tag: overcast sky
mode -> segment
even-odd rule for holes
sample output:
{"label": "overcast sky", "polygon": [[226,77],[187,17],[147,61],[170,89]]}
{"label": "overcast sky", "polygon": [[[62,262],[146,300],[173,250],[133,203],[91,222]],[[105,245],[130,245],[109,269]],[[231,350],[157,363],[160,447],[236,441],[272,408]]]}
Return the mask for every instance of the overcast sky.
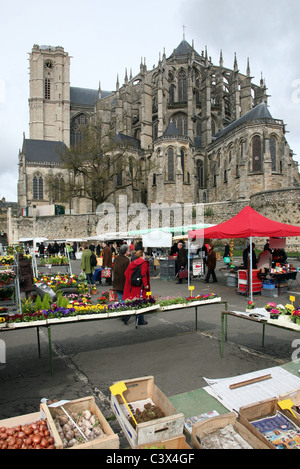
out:
{"label": "overcast sky", "polygon": [[17,201],[18,153],[23,141],[23,131],[29,139],[29,123],[28,100],[29,94],[28,55],[34,44],[55,46],[60,45],[71,55],[71,86],[97,89],[100,80],[102,90],[115,90],[117,74],[122,85],[126,68],[135,75],[139,72],[141,58],[145,58],[148,70],[158,63],[159,55],[165,49],[168,57],[183,39],[183,25],[185,25],[185,38],[191,44],[194,39],[195,48],[199,53],[207,47],[213,63],[218,64],[220,52],[222,48],[225,68],[233,68],[234,55],[236,51],[240,71],[245,74],[248,56],[254,83],[259,84],[261,72],[268,88],[270,112],[275,119],[283,119],[287,127],[287,139],[296,156],[295,160],[300,161],[300,129],[299,122],[300,100],[300,63],[299,58],[300,42],[299,38],[300,0],[251,0],[195,0],[153,0],[149,1],[115,0],[110,2],[102,0],[54,0],[44,4],[37,0],[11,0],[1,5],[0,26],[1,54],[0,77],[0,198],[4,197],[9,201]]}

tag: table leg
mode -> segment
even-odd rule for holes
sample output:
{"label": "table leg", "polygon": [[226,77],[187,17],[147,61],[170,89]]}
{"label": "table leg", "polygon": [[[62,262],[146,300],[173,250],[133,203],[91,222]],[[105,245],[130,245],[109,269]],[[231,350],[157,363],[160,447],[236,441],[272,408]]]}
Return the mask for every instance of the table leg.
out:
{"label": "table leg", "polygon": [[265,337],[265,324],[263,324],[263,328],[262,339],[262,347],[264,347]]}
{"label": "table leg", "polygon": [[38,325],[36,329],[37,333],[37,337],[38,351],[38,355],[40,359],[41,357],[40,342],[39,329]]}
{"label": "table leg", "polygon": [[197,332],[198,328],[198,308],[199,307],[195,306],[195,329]]}
{"label": "table leg", "polygon": [[51,327],[49,326],[47,327],[48,331],[48,336],[49,352],[50,363],[50,367],[51,377],[53,374],[53,366],[52,351],[51,334]]}

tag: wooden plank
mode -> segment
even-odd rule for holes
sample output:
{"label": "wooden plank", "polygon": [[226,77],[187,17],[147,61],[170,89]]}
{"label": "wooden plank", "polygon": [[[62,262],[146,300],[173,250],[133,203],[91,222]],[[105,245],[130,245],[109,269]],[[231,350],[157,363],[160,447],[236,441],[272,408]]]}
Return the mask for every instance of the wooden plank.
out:
{"label": "wooden plank", "polygon": [[259,382],[270,379],[272,378],[271,374],[269,374],[263,376],[251,379],[241,382],[233,384],[228,387],[231,389],[235,389],[241,387],[246,386]]}

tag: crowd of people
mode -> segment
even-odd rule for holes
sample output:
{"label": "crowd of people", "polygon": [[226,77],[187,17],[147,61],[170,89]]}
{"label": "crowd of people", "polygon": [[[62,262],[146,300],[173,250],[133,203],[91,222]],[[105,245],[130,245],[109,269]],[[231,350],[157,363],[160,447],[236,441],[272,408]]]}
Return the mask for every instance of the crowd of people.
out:
{"label": "crowd of people", "polygon": [[[99,257],[101,254],[102,264],[98,269],[100,272],[100,279],[105,278],[105,285],[112,285],[116,293],[119,302],[128,299],[140,298],[147,299],[147,292],[150,292],[150,273],[149,262],[146,261],[144,249],[141,245],[129,246],[125,243],[113,249],[105,242],[103,242],[99,251]],[[93,245],[85,244],[81,259],[81,270],[86,274],[87,284],[95,284],[94,275],[96,266],[92,262],[92,257],[95,250]],[[140,284],[133,283],[133,275],[136,269],[140,269],[140,275],[141,279]],[[148,321],[145,321],[144,317],[141,313],[138,317],[138,325],[146,325]],[[130,316],[124,316],[122,319],[125,325],[129,322]],[[113,254],[115,255],[113,263]]]}
{"label": "crowd of people", "polygon": [[[287,263],[287,254],[283,248],[279,249],[271,249],[269,245],[268,239],[262,252],[257,256],[255,250],[255,245],[256,244],[252,243],[252,268],[260,270],[268,273],[272,267],[277,264],[284,265]],[[246,270],[250,264],[250,244],[243,252],[243,266]]]}

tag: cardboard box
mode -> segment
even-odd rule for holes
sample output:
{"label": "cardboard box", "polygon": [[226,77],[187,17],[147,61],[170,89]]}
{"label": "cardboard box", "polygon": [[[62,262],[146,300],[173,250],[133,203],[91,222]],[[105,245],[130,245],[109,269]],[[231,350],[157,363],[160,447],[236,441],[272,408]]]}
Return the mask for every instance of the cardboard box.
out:
{"label": "cardboard box", "polygon": [[[194,424],[192,428],[191,443],[193,448],[197,449],[244,449],[268,449],[267,445],[256,437],[252,432],[239,422],[235,413],[230,413],[211,418]],[[232,440],[230,443],[229,430],[227,438],[226,429],[229,425],[232,431],[233,428],[232,436]],[[207,444],[201,443],[204,441],[204,437],[208,437],[207,442],[211,434],[211,448]],[[217,442],[218,439],[217,432],[221,430],[225,436]],[[221,441],[226,440],[226,446]],[[236,444],[237,448],[233,448]]]}
{"label": "cardboard box", "polygon": [[[110,426],[96,404],[93,396],[87,397],[71,401],[63,405],[65,409],[68,413],[73,412],[79,413],[88,410],[98,418],[106,436],[96,438],[88,442],[83,443],[66,449],[119,449],[119,437],[112,430]],[[47,419],[50,423],[50,426],[55,428],[54,419],[59,415],[65,415],[63,411],[60,407],[52,406],[48,406],[44,403],[41,404],[41,409],[45,414]],[[58,433],[58,437],[62,448],[63,448],[63,443]]]}
{"label": "cardboard box", "polygon": [[138,408],[142,411],[146,402],[150,402],[160,408],[165,415],[165,417],[152,420],[144,423],[140,423],[134,428],[129,421],[127,408],[123,401],[121,396],[117,395],[111,395],[111,407],[129,443],[132,448],[145,444],[153,443],[169,439],[175,436],[179,436],[183,434],[184,424],[184,414],[178,412],[170,401],[155,384],[153,376],[149,376],[123,381],[128,389],[123,394],[127,403],[133,406],[134,409]]}
{"label": "cardboard box", "polygon": [[154,447],[153,449],[163,449],[161,450],[170,449],[174,449],[179,450],[186,449],[190,450],[192,449],[190,445],[186,442],[186,439],[184,435],[183,435],[176,437],[166,440],[143,444],[136,447],[136,449],[152,449],[148,447]]}
{"label": "cardboard box", "polygon": [[296,406],[300,407],[300,389],[296,389],[292,391],[289,391],[291,392],[279,396],[279,401],[289,399],[293,402],[294,406],[293,405],[292,409],[296,416],[299,420],[300,422],[300,411],[296,409],[295,405]]}
{"label": "cardboard box", "polygon": [[278,405],[278,398],[272,398],[262,401],[246,406],[240,408],[239,413],[239,421],[247,428],[259,439],[271,449],[276,449],[276,446],[274,445],[268,440],[250,423],[267,417],[275,416],[277,411],[278,411],[292,421],[295,425],[299,426],[300,421],[296,418],[294,418],[290,412],[286,410],[281,409]]}
{"label": "cardboard box", "polygon": [[[6,419],[0,421],[0,427],[4,426],[8,428],[14,427],[20,425],[27,425],[36,422],[36,421],[44,419],[44,416],[42,412],[35,412],[37,413],[26,414],[19,416]],[[56,428],[52,426],[47,418],[47,425],[52,437],[54,438],[54,442],[56,449],[62,449],[62,443]]]}

